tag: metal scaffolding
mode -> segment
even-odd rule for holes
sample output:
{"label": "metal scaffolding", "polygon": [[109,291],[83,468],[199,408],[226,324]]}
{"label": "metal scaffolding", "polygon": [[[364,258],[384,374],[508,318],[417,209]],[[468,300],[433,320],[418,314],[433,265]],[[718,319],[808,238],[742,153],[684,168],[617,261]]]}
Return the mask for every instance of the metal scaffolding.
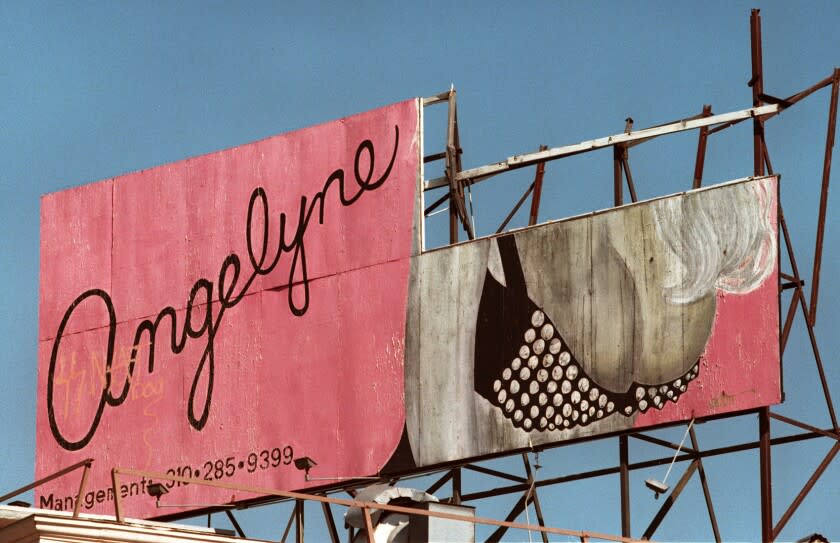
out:
{"label": "metal scaffolding", "polygon": [[[783,99],[767,93],[764,88],[760,14],[756,8],[750,16],[752,108],[715,115],[708,104],[697,115],[650,128],[635,130],[629,117],[623,132],[594,140],[517,155],[495,163],[463,170],[455,89],[422,100],[422,107],[447,104],[445,151],[424,157],[424,163],[443,161],[444,176],[423,181],[423,189],[431,198],[423,213],[426,218],[444,204],[448,205],[450,243],[457,243],[462,231],[468,239],[476,239],[471,196],[472,185],[515,169],[535,167],[535,177],[497,230],[501,233],[530,197],[528,225],[537,224],[547,162],[610,147],[613,151],[613,202],[616,207],[625,204],[625,184],[630,202],[637,202],[636,184],[630,169],[630,149],[657,138],[690,130],[698,130],[695,165],[690,188],[701,188],[708,138],[747,120],[753,124],[753,176],[775,174],[765,136],[765,123],[821,89],[831,87],[830,95],[812,270],[800,270],[781,202],[779,206],[780,254],[786,256],[789,269],[780,273],[780,352],[784,354],[797,312],[802,314],[831,427],[823,428],[783,415],[767,407],[696,421],[713,424],[735,417],[756,417],[756,439],[717,448],[701,448],[693,426],[687,430],[691,442],[684,446],[650,435],[650,430],[624,432],[547,445],[514,453],[521,456],[523,474],[508,473],[478,464],[484,457],[436,469],[383,475],[382,482],[395,483],[401,479],[437,473],[437,480],[425,490],[432,494],[449,488],[448,503],[462,504],[505,495],[519,496],[504,521],[472,517],[469,521],[497,527],[486,541],[499,541],[510,528],[534,530],[547,542],[549,534],[616,541],[651,540],[690,480],[696,476],[701,485],[710,525],[716,541],[722,540],[703,461],[708,458],[757,449],[759,454],[759,492],[762,541],[775,540],[840,451],[840,430],[816,335],[816,326],[832,155],[836,128],[840,69],[836,68],[820,82]],[[295,526],[295,541],[303,542],[304,500],[321,503],[326,530],[334,543],[341,541],[331,506],[363,508],[368,534],[372,533],[370,509],[453,518],[458,517],[399,506],[355,501],[356,490],[368,483],[354,479],[306,493],[250,488],[232,484],[202,481],[117,467],[113,471],[115,490],[121,476],[202,484],[244,492],[259,492],[268,497],[240,503],[247,507],[289,499],[295,503],[280,541],[285,541]],[[617,474],[619,482],[621,537],[547,527],[539,492],[550,486]],[[777,504],[775,511],[772,502],[772,448],[789,443],[828,439],[832,445],[790,504]],[[613,440],[617,445],[617,464],[609,467],[537,480],[531,458],[533,452],[548,454],[556,448],[600,440]],[[631,526],[630,472],[675,462],[688,462],[679,478],[651,520],[641,528]],[[663,449],[663,456],[631,463],[630,442],[653,444]],[[464,488],[462,475],[466,470],[492,481],[492,488],[480,490]],[[798,433],[774,437],[771,432],[771,419],[795,428]],[[223,512],[241,536],[245,535],[232,510],[209,508],[200,513]],[[537,524],[514,522],[532,504]],[[51,477],[84,467],[87,474],[91,460],[86,460]],[[115,491],[116,518],[121,519],[118,495]],[[806,276],[810,283],[810,296],[805,295]],[[349,499],[330,496],[345,492]],[[79,493],[83,494],[85,481],[83,476]],[[168,517],[195,516],[196,512]],[[355,534],[351,527],[348,534],[351,541]]]}

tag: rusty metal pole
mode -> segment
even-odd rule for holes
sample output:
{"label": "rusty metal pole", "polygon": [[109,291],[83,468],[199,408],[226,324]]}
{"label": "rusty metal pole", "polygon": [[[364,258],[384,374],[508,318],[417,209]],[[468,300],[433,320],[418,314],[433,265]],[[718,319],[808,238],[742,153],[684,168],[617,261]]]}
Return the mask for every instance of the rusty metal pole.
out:
{"label": "rusty metal pole", "polygon": [[457,467],[452,471],[453,475],[452,482],[452,495],[451,502],[455,505],[461,505],[461,495],[462,491],[461,480],[461,468]]}
{"label": "rusty metal pole", "polygon": [[[772,509],[771,452],[770,425],[769,408],[765,407],[759,410],[759,467],[761,506],[761,521],[762,541],[767,542],[772,541],[773,533]],[[760,106],[762,102],[761,96],[763,92],[763,72],[760,9],[752,9],[750,19],[751,56],[752,76],[748,84],[752,87],[753,107]],[[754,175],[758,176],[763,175],[765,170],[764,133],[763,120],[756,117],[753,121],[754,156]]]}
{"label": "rusty metal pole", "polygon": [[631,537],[630,506],[629,475],[629,461],[628,438],[626,435],[620,435],[619,440],[620,472],[620,492],[622,537]]}
{"label": "rusty metal pole", "polygon": [[449,181],[450,199],[449,211],[450,235],[450,244],[458,243],[458,226],[460,197],[455,180],[456,169],[455,160],[455,116],[456,98],[455,89],[449,91],[448,102],[448,116],[447,129],[446,160],[445,167],[446,175]]}
{"label": "rusty metal pole", "polygon": [[621,162],[626,180],[631,200],[635,204],[638,200],[632,175],[629,164],[629,152],[627,146],[622,146],[622,157]]}
{"label": "rusty metal pole", "polygon": [[[545,169],[545,162],[540,162],[537,166],[534,180],[529,220],[528,224],[531,226],[537,224],[541,195],[542,186]],[[548,149],[548,145],[540,145],[539,150],[542,151]]]}
{"label": "rusty metal pole", "polygon": [[363,512],[365,524],[366,536],[369,543],[375,543],[374,533],[374,529],[373,525],[370,511],[368,507],[363,507]]}
{"label": "rusty metal pole", "polygon": [[[694,175],[692,188],[696,189],[701,187],[705,158],[709,128],[704,126],[700,129],[699,133]],[[703,105],[702,117],[707,117],[711,115],[711,105]]]}
{"label": "rusty metal pole", "polygon": [[821,190],[821,195],[817,226],[814,261],[812,275],[810,309],[809,319],[811,326],[815,326],[821,263],[823,248],[826,212],[833,150],[836,126],[838,103],[838,89],[840,85],[840,68],[834,68],[833,77],[824,160]]}
{"label": "rusty metal pole", "polygon": [[4,502],[11,498],[21,494],[53,480],[63,476],[82,467],[86,467],[94,461],[90,457],[60,470],[48,476],[22,487],[0,496],[0,502]]}
{"label": "rusty metal pole", "polygon": [[[473,240],[476,236],[473,222],[474,220],[471,189],[472,180],[460,181],[457,183],[459,199],[460,197],[459,211],[463,227],[467,233],[468,239]],[[453,130],[454,136],[454,151],[455,175],[462,171],[462,163],[461,159],[462,151],[460,142],[458,118],[457,113],[457,104],[453,102],[455,107]],[[464,192],[465,185],[470,194],[469,207],[469,215],[467,212],[467,199]]]}
{"label": "rusty metal pole", "polygon": [[773,539],[772,499],[771,462],[770,450],[771,448],[769,408],[765,407],[760,409],[759,414],[759,451],[760,461],[759,465],[760,475],[761,507],[761,519],[762,541],[770,543]]}
{"label": "rusty metal pole", "polygon": [[786,524],[830,464],[840,450],[840,443],[835,443],[821,462],[789,507],[783,514],[779,521],[773,530],[773,538],[777,537]]}
{"label": "rusty metal pole", "polygon": [[780,352],[783,356],[784,354],[796,311],[799,293],[798,292],[802,287],[802,283],[796,283],[795,289],[797,289],[792,296],[788,309],[780,337]]}
{"label": "rusty metal pole", "polygon": [[[698,473],[701,483],[709,517],[716,543],[721,543],[721,538],[712,500],[701,457],[697,455],[698,469]],[[693,450],[699,452],[699,445],[696,436],[695,429],[691,426],[690,434]]]}
{"label": "rusty metal pole", "polygon": [[508,214],[499,227],[496,232],[497,234],[503,232],[516,213],[517,213],[522,205],[535,188],[535,182],[532,182]]}
{"label": "rusty metal pole", "polygon": [[647,528],[642,536],[642,540],[650,540],[653,535],[672,507],[681,494],[689,480],[696,470],[699,464],[699,458],[695,458],[691,463],[671,492],[667,497]]}
{"label": "rusty metal pole", "polygon": [[[834,408],[828,383],[815,335],[814,328],[810,323],[808,317],[809,312],[807,306],[804,294],[801,287],[794,290],[794,298],[799,300],[805,322],[808,335],[827,407],[832,423],[832,427],[836,430],[840,429]],[[787,226],[783,210],[779,205],[779,223],[795,281],[801,284],[802,282],[798,269],[796,259],[793,251],[791,239]]]}
{"label": "rusty metal pole", "polygon": [[[513,522],[525,509],[528,505],[530,500],[530,486],[526,486],[525,491],[511,509],[506,518],[506,522]],[[508,526],[500,526],[486,540],[487,543],[499,543],[502,539],[509,528]]]}
{"label": "rusty metal pole", "polygon": [[282,536],[279,541],[282,543],[286,543],[286,540],[290,531],[295,518],[296,512],[296,504],[290,515],[287,522]]}
{"label": "rusty metal pole", "polygon": [[427,488],[426,491],[428,493],[433,494],[446,484],[454,475],[454,470],[450,470],[437,481]]}
{"label": "rusty metal pole", "polygon": [[[544,518],[539,498],[537,493],[537,489],[534,483],[535,479],[535,476],[531,469],[530,461],[527,453],[523,453],[522,456],[527,479],[532,488],[529,491],[531,495],[529,501],[533,503],[539,526],[545,526]],[[549,543],[548,534],[545,532],[541,532],[541,538],[544,543]]]}
{"label": "rusty metal pole", "polygon": [[[238,521],[234,515],[230,510],[225,510],[226,515],[234,528],[239,537],[245,538],[247,537]],[[341,543],[337,540],[335,540],[334,543]]]}
{"label": "rusty metal pole", "polygon": [[[750,21],[751,35],[751,53],[752,75],[748,85],[752,88],[753,104],[754,108],[762,105],[761,95],[763,94],[763,75],[762,58],[760,9],[752,9]],[[763,154],[764,138],[764,128],[762,119],[757,117],[753,120],[754,154],[754,175],[759,176],[764,174],[764,158]]]}
{"label": "rusty metal pole", "polygon": [[73,512],[73,519],[78,517],[82,501],[82,499],[87,482],[92,460],[88,460],[84,465],[83,472],[74,507]]}
{"label": "rusty metal pole", "polygon": [[304,504],[303,500],[296,500],[295,505],[295,509],[294,513],[295,519],[295,539],[296,543],[304,543]]}
{"label": "rusty metal pole", "polygon": [[622,151],[619,145],[614,145],[613,148],[614,172],[614,206],[621,206],[623,203],[622,164],[621,160],[622,156]]}
{"label": "rusty metal pole", "polygon": [[120,487],[119,482],[119,475],[116,468],[112,468],[111,473],[111,477],[112,487],[114,494],[114,515],[117,523],[123,522],[121,501],[121,496],[119,492]]}
{"label": "rusty metal pole", "polygon": [[326,527],[331,539],[331,543],[340,543],[337,529],[332,515],[332,511],[329,503],[323,502],[321,503],[323,514],[324,514]]}

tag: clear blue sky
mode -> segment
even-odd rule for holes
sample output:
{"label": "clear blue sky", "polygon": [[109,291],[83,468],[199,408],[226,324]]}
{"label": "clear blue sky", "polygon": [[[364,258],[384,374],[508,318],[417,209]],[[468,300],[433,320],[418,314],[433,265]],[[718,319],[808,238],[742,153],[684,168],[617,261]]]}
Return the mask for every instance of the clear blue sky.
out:
{"label": "clear blue sky", "polygon": [[[391,3],[173,2],[77,2],[3,1],[0,6],[0,279],[6,286],[0,307],[0,371],[0,457],[0,493],[33,480],[38,288],[39,195],[232,146],[416,96],[432,95],[456,85],[465,167],[477,166],[546,144],[555,146],[620,132],[629,114],[640,128],[695,114],[708,102],[720,113],[750,106],[749,8],[762,7],[766,92],[783,97],[826,77],[839,62],[840,2],[569,3],[561,2],[421,2],[397,6]],[[774,166],[782,175],[782,198],[802,269],[810,269],[828,100],[827,89],[768,124],[767,135]],[[742,453],[705,462],[725,540],[759,540],[757,454]],[[611,205],[612,153],[605,151],[548,165],[542,218],[555,218]],[[552,526],[620,533],[617,478],[559,486],[540,493]],[[690,186],[696,134],[672,137],[632,149],[630,161],[641,198],[679,191]],[[800,315],[784,361],[786,403],[777,410],[825,428],[828,424]],[[824,260],[817,335],[831,384],[840,398],[840,333],[840,259],[829,253]],[[781,537],[791,541],[814,531],[840,540],[840,467],[831,466]],[[826,439],[774,449],[774,505],[777,518],[831,445]],[[750,127],[743,125],[710,141],[705,180],[711,183],[752,174]],[[474,203],[479,234],[493,232],[533,173],[529,172],[493,180],[476,189]],[[711,538],[699,484],[694,478],[655,537],[664,540],[707,540]],[[542,454],[543,478],[616,464],[618,457],[614,439]],[[698,428],[702,448],[757,438],[755,416]],[[639,536],[659,504],[643,486],[644,477],[663,477],[664,468],[633,474],[633,532]],[[840,157],[836,156],[826,242],[827,251],[840,250]],[[248,534],[279,538],[276,514],[245,514]],[[443,110],[429,112],[426,152],[438,151],[443,142]],[[479,515],[504,517],[515,497],[479,503]],[[663,452],[634,442],[630,460],[641,460]],[[441,243],[444,215],[430,221],[430,242]],[[657,434],[679,441],[680,428]],[[510,533],[510,541],[529,539],[525,533]],[[520,470],[515,459],[498,465]],[[790,430],[773,424],[774,436]]]}

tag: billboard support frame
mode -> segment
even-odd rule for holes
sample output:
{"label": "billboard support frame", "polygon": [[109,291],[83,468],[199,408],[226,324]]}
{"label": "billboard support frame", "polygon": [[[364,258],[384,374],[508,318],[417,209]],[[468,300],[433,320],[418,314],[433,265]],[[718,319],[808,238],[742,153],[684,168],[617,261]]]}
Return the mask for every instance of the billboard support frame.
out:
{"label": "billboard support frame", "polygon": [[[759,176],[773,172],[766,143],[764,128],[765,121],[821,89],[831,85],[831,93],[815,247],[810,304],[806,301],[803,289],[805,284],[797,268],[793,247],[780,204],[779,220],[784,234],[785,248],[793,273],[779,275],[788,281],[780,285],[780,297],[783,290],[795,289],[781,330],[780,351],[784,352],[796,313],[797,301],[802,310],[832,426],[831,430],[822,430],[772,412],[770,408],[758,408],[759,438],[756,442],[713,450],[713,454],[722,454],[752,448],[759,448],[762,538],[767,541],[774,540],[839,450],[834,446],[777,523],[773,525],[771,453],[772,446],[790,442],[787,438],[771,438],[770,419],[791,423],[807,432],[796,436],[797,440],[824,437],[840,438],[832,400],[814,330],[824,233],[831,158],[836,122],[840,69],[835,68],[831,75],[784,100],[765,94],[763,84],[763,58],[759,10],[753,10],[750,15],[752,76],[748,83],[752,90],[753,108],[721,115],[712,115],[712,105],[705,104],[700,115],[633,133],[632,119],[628,118],[624,133],[579,144],[518,155],[490,165],[448,173],[445,179],[433,179],[425,182],[425,189],[430,190],[447,185],[457,185],[458,181],[475,183],[505,171],[537,164],[539,179],[547,161],[609,146],[613,146],[614,178],[614,205],[623,205],[623,184],[626,179],[632,203],[637,201],[630,165],[628,148],[658,136],[699,127],[699,133],[692,188],[701,188],[708,137],[751,118],[753,122],[754,175]],[[650,441],[657,439],[640,432],[619,435],[622,534],[630,534],[629,491],[626,475],[632,469],[627,458],[627,435]],[[685,470],[687,479],[697,471],[702,486],[712,528],[717,541],[721,540],[713,503],[701,459],[711,454],[698,452],[696,434],[692,431],[696,468]],[[498,232],[502,232],[529,194],[533,193],[532,205],[539,206],[534,181],[511,210]],[[653,535],[658,524],[655,518],[644,535]],[[466,499],[488,496],[492,493],[462,495]],[[667,512],[663,507],[657,515],[662,520]],[[450,233],[450,242],[457,242],[457,234]],[[425,215],[440,204],[442,199],[431,206]]]}
{"label": "billboard support frame", "polygon": [[[504,161],[463,171],[447,179],[451,183],[461,180],[475,183],[502,172],[535,164],[544,171],[545,162],[609,146],[613,147],[613,190],[615,206],[623,205],[623,184],[626,179],[632,202],[636,202],[635,188],[629,166],[629,147],[666,134],[694,128],[700,129],[692,188],[701,188],[708,136],[749,119],[753,119],[754,175],[758,177],[773,172],[765,137],[765,121],[817,91],[831,84],[826,139],[823,163],[811,285],[810,304],[806,299],[803,290],[805,283],[798,270],[792,244],[780,202],[779,207],[779,221],[783,231],[786,252],[792,270],[792,274],[781,274],[788,282],[780,285],[780,294],[787,289],[795,289],[781,330],[780,352],[784,352],[796,312],[797,301],[801,307],[833,430],[820,430],[786,417],[780,418],[767,407],[758,410],[759,427],[760,501],[762,539],[766,541],[774,540],[840,449],[836,443],[828,453],[797,496],[774,526],[772,503],[771,418],[785,421],[814,432],[814,436],[840,437],[840,431],[814,330],[818,297],[832,154],[836,125],[840,68],[835,68],[832,74],[808,88],[783,100],[764,93],[763,81],[763,60],[760,11],[753,8],[750,17],[750,33],[752,76],[748,83],[752,90],[753,108],[722,115],[712,115],[711,105],[704,105],[700,115],[636,132],[632,131],[632,118],[626,119],[625,133],[578,144],[510,157]],[[626,473],[626,437],[619,437],[622,534],[630,534]],[[703,474],[701,481],[716,540],[721,540],[707,483]],[[501,233],[534,187],[533,183],[516,204],[497,232]],[[442,186],[442,179],[433,179],[425,183],[426,191]],[[644,535],[652,536],[657,524],[655,518]],[[775,104],[776,109],[765,109]],[[639,432],[630,435],[645,435]]]}
{"label": "billboard support frame", "polygon": [[83,467],[83,472],[76,498],[73,513],[73,518],[77,518],[79,515],[82,496],[86,487],[89,471],[93,463],[93,458],[87,458],[55,472],[49,475],[14,490],[0,497],[0,502],[4,502],[10,499],[49,482],[69,474]]}
{"label": "billboard support frame", "polygon": [[[772,486],[769,407],[763,407],[759,413],[759,429],[760,443],[759,462],[760,486],[761,530],[763,541],[773,541],[772,508]],[[748,84],[751,88],[754,107],[760,106],[763,102],[761,98],[763,94],[763,70],[761,28],[759,9],[752,9],[750,19],[750,32],[752,76]],[[754,160],[754,175],[759,176],[764,174],[765,168],[764,156],[767,156],[764,133],[764,124],[762,119],[756,117],[753,121]],[[779,201],[780,216],[782,206]]]}
{"label": "billboard support frame", "polygon": [[[467,210],[464,188],[504,172],[531,166],[537,167],[534,181],[516,204],[500,228],[501,233],[528,197],[532,197],[528,225],[536,222],[546,162],[613,146],[614,178],[614,205],[623,205],[623,185],[626,180],[631,201],[638,201],[629,162],[629,149],[658,137],[694,129],[699,131],[696,156],[691,188],[701,188],[709,137],[749,119],[753,119],[754,173],[757,177],[773,171],[764,135],[764,122],[825,87],[832,85],[818,218],[810,304],[804,293],[805,283],[798,270],[792,244],[780,203],[779,220],[792,273],[780,272],[780,297],[785,290],[794,290],[780,333],[780,352],[784,352],[799,305],[803,314],[832,426],[825,430],[784,416],[765,408],[714,417],[697,422],[736,417],[750,414],[758,416],[758,440],[700,451],[695,432],[691,430],[692,448],[685,447],[677,461],[691,461],[680,482],[684,485],[696,472],[701,484],[715,541],[721,541],[714,505],[702,462],[702,458],[759,449],[762,538],[767,541],[774,540],[840,450],[840,441],[835,444],[776,523],[772,522],[772,490],[771,451],[774,446],[824,437],[840,440],[838,425],[814,330],[824,232],[833,135],[836,128],[837,92],[840,87],[840,69],[806,89],[782,99],[766,94],[763,87],[760,17],[758,10],[753,10],[750,19],[753,72],[749,82],[753,95],[753,108],[714,115],[710,104],[705,104],[698,115],[640,130],[632,131],[632,120],[627,118],[624,133],[552,149],[542,145],[539,151],[512,156],[500,162],[465,170],[461,166],[462,150],[458,133],[456,93],[454,89],[420,100],[423,107],[446,102],[448,107],[445,152],[423,156],[423,163],[445,160],[443,177],[423,181],[424,192],[446,187],[447,191],[424,209],[424,220],[449,199],[449,243],[457,243],[462,229],[470,240],[476,237]],[[475,464],[474,459],[434,470],[421,470],[384,479],[394,482],[405,476],[447,470],[428,490],[433,493],[451,482],[453,503],[478,500],[528,490],[527,479]],[[629,472],[666,464],[672,460],[671,456],[633,463],[629,461],[629,437],[675,449],[677,445],[637,431],[583,439],[574,443],[619,437],[619,466],[533,482],[535,488],[618,473],[621,499],[620,512],[623,537],[631,537]],[[517,484],[476,492],[462,492],[460,477],[455,475],[463,469],[509,480]],[[770,427],[771,419],[801,428],[801,433],[773,438]],[[671,508],[663,506],[651,521],[644,535],[652,536]],[[330,491],[348,490],[362,483],[350,481],[343,487],[332,487]],[[563,443],[538,450],[573,444]]]}
{"label": "billboard support frame", "polygon": [[373,502],[331,497],[322,494],[295,492],[230,483],[183,477],[166,473],[115,467],[111,471],[115,498],[114,503],[116,522],[126,522],[125,518],[121,515],[119,485],[123,477],[142,477],[148,480],[164,480],[277,497],[296,502],[292,517],[297,524],[296,531],[302,541],[303,529],[303,515],[297,512],[298,505],[308,501],[360,508],[365,518],[368,542],[373,542],[371,511],[378,510],[413,515],[430,517],[495,526],[535,531],[542,533],[577,537],[582,541],[587,541],[592,538],[610,541],[633,543],[639,540],[590,531],[570,530],[551,527],[461,515],[432,510]]}
{"label": "billboard support frame", "polygon": [[[658,137],[694,129],[700,130],[691,188],[701,188],[708,137],[749,119],[753,121],[754,176],[774,174],[765,137],[765,122],[821,89],[831,86],[813,261],[810,296],[806,299],[803,275],[799,269],[782,207],[779,201],[779,225],[791,273],[780,272],[779,305],[786,290],[793,291],[780,327],[779,348],[783,355],[800,306],[832,427],[823,429],[772,411],[769,407],[710,417],[698,423],[756,414],[758,421],[758,440],[709,449],[700,449],[694,429],[690,428],[691,444],[676,455],[633,462],[629,458],[630,438],[677,450],[678,445],[639,431],[627,431],[496,455],[491,458],[522,454],[525,477],[473,464],[482,458],[382,477],[391,483],[407,476],[445,472],[427,491],[434,492],[451,483],[450,503],[459,503],[515,493],[523,494],[511,511],[513,518],[506,522],[476,518],[469,521],[499,527],[490,540],[499,540],[508,528],[537,530],[546,542],[548,533],[577,536],[583,541],[591,537],[620,541],[631,541],[630,472],[676,461],[689,463],[677,484],[645,529],[643,538],[652,538],[690,478],[698,474],[715,540],[722,541],[702,459],[755,449],[759,450],[760,524],[763,541],[775,540],[840,451],[840,431],[815,332],[833,145],[836,132],[840,67],[812,86],[783,99],[764,93],[760,13],[755,8],[750,15],[752,108],[714,116],[711,105],[705,105],[699,115],[636,131],[628,117],[624,133],[552,149],[542,145],[539,151],[512,156],[502,161],[464,171],[457,119],[457,97],[454,89],[420,100],[421,108],[440,103],[448,103],[445,152],[423,156],[423,163],[444,159],[444,177],[423,181],[423,191],[447,188],[446,192],[424,210],[422,221],[449,199],[449,243],[457,243],[462,228],[469,239],[475,239],[471,198],[468,206],[467,195],[472,185],[501,173],[535,165],[535,179],[498,230],[502,232],[530,194],[529,226],[537,222],[546,162],[612,146],[614,206],[623,205],[625,180],[632,203],[638,201],[629,162],[629,148]],[[540,487],[611,475],[619,475],[621,538],[546,527],[537,493]],[[282,540],[286,539],[293,522],[296,542],[304,542],[304,501],[320,502],[331,541],[339,541],[331,505],[361,506],[370,541],[372,525],[370,508],[452,519],[453,515],[330,497],[327,492],[349,492],[366,483],[356,480],[299,493],[257,489],[268,497],[253,501],[253,505],[292,500],[295,504]],[[772,446],[827,437],[835,442],[775,523],[773,513]],[[528,454],[563,446],[617,437],[619,465],[536,481]],[[77,518],[92,459],[86,459],[3,496],[0,502],[84,467],[73,516]],[[166,480],[203,484],[207,481],[115,467],[112,471],[116,520],[123,521],[118,490],[119,476],[150,476]],[[464,492],[462,477],[463,469],[515,483],[479,492]],[[772,420],[799,428],[800,433],[773,438],[771,430]],[[538,525],[511,522],[533,503]],[[159,517],[165,520],[197,516],[217,511],[212,509]],[[246,486],[210,482],[210,486],[250,491]],[[245,535],[231,510],[223,509],[239,534]],[[677,423],[644,430],[648,431],[683,423]]]}
{"label": "billboard support frame", "polygon": [[629,468],[629,448],[628,437],[627,434],[619,436],[620,488],[621,521],[622,535],[628,538],[631,534],[630,509]]}

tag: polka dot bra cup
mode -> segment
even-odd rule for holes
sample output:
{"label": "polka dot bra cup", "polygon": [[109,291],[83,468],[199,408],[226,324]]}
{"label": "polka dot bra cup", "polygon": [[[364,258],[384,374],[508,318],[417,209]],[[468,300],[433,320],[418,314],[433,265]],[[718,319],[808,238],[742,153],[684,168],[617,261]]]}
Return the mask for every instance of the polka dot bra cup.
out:
{"label": "polka dot bra cup", "polygon": [[660,409],[668,402],[676,402],[698,373],[698,363],[674,381],[655,384],[633,382],[626,391],[619,392],[603,389],[586,374],[545,312],[528,298],[521,266],[513,235],[497,239],[507,286],[501,284],[487,271],[478,314],[475,353],[475,389],[517,427],[527,431],[543,431],[560,430],[587,425],[616,413],[627,416],[653,408]]}

